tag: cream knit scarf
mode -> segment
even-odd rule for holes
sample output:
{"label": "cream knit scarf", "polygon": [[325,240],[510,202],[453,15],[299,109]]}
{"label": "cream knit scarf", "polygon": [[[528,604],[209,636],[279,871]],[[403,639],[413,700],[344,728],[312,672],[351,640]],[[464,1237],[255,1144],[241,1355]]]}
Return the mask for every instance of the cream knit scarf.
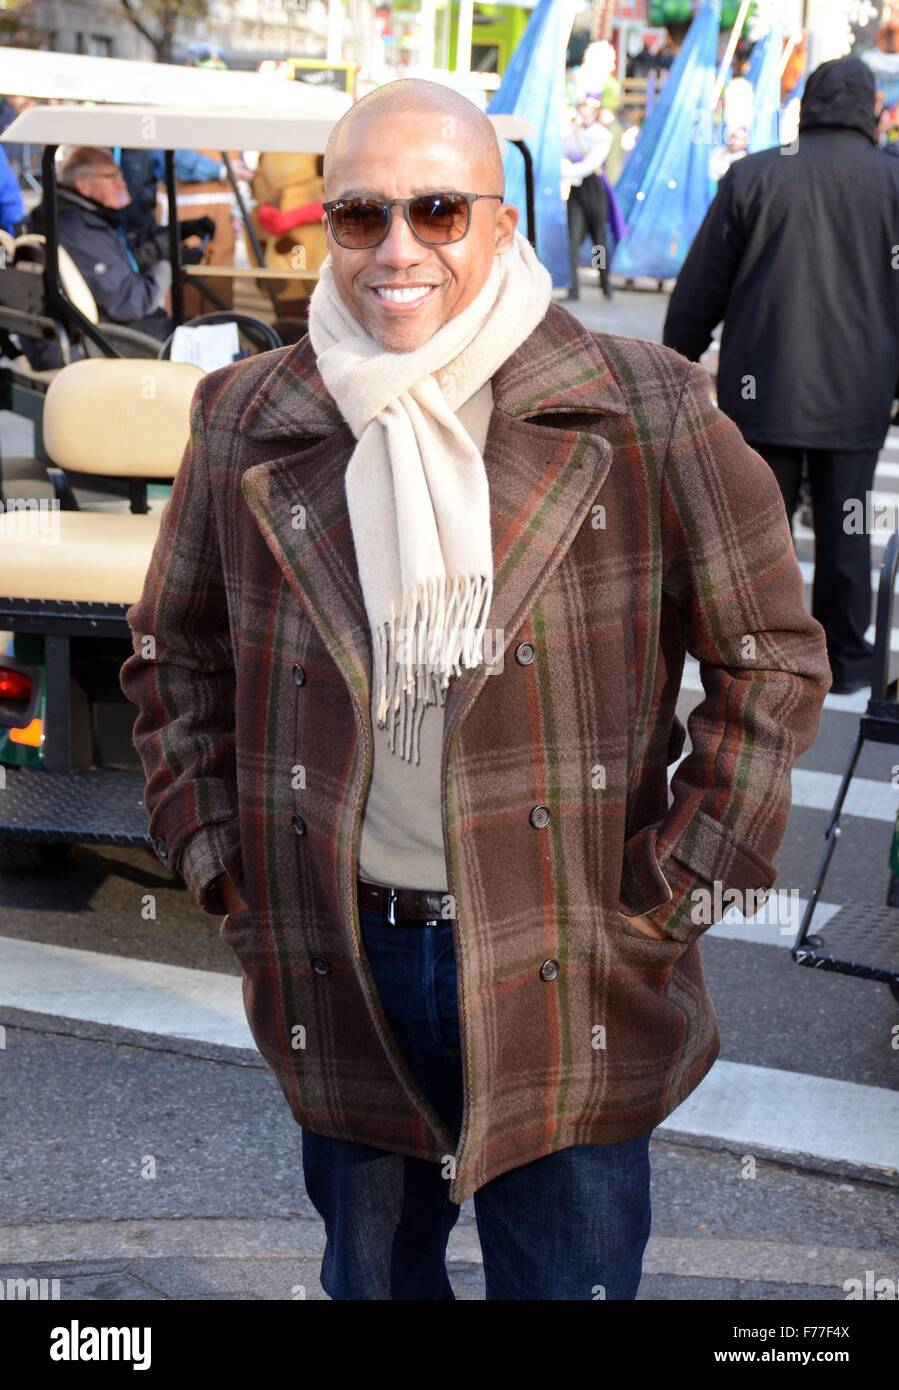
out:
{"label": "cream knit scarf", "polygon": [[472,302],[416,350],[386,352],[347,308],[335,287],[329,255],[322,264],[309,307],[309,333],[319,372],[357,441],[346,471],[346,494],[360,581],[373,640],[374,710],[382,728],[393,705],[388,744],[394,752],[395,724],[401,720],[402,756],[418,758],[420,720],[427,704],[443,702],[450,677],[482,663],[481,646],[494,586],[488,483],[483,458],[454,412],[487,382],[544,318],[551,299],[552,280],[526,239],[517,230],[509,252],[494,257],[486,282]]}

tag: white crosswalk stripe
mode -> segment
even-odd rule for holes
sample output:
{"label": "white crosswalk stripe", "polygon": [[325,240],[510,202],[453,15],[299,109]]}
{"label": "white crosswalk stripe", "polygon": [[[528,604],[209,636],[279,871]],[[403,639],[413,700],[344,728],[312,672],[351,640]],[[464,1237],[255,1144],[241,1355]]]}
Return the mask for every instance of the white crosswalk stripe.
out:
{"label": "white crosswalk stripe", "polygon": [[[850,783],[843,808],[843,815],[893,823],[899,808],[899,787],[893,786],[886,776],[883,781],[854,776]],[[824,811],[832,809],[841,781],[841,774],[797,768],[792,770],[792,806]],[[688,755],[688,749],[678,761],[669,766],[669,780],[679,765]],[[886,769],[887,774],[894,775],[894,767],[899,773],[899,749],[897,749],[897,761]]]}
{"label": "white crosswalk stripe", "polygon": [[[843,815],[893,823],[899,808],[899,782],[893,783],[893,778],[899,778],[899,746],[894,760],[885,765],[883,781],[857,776],[852,778],[843,806]],[[791,774],[792,806],[820,810],[831,810],[840,786],[842,774],[794,767]],[[677,767],[689,756],[690,746],[688,740],[681,757],[668,766],[669,782]]]}
{"label": "white crosswalk stripe", "polygon": [[816,1156],[826,1160],[882,1168],[894,1174],[899,1152],[899,1107],[895,1091],[800,1072],[736,1063],[720,1058],[697,1088],[663,1123],[662,1129],[737,1143],[748,1155],[759,1149]]}
{"label": "white crosswalk stripe", "polygon": [[235,1047],[254,1047],[244,1013],[240,977],[0,936],[0,1005],[161,1035]]}
{"label": "white crosswalk stripe", "polygon": [[[814,563],[806,560],[799,560],[799,567],[805,582],[808,586],[812,585],[814,577]],[[880,569],[871,569],[871,584],[873,592],[878,589],[880,580]],[[899,615],[899,607],[897,607],[897,615]]]}

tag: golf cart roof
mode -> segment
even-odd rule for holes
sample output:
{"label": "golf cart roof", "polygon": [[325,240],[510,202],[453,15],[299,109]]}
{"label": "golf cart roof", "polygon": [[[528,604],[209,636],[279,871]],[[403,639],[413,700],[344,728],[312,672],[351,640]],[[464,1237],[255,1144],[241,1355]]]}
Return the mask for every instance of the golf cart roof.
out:
{"label": "golf cart roof", "polygon": [[331,88],[290,80],[274,74],[211,70],[187,66],[4,47],[2,89],[5,96],[26,96],[66,101],[135,104],[143,106],[229,110],[251,108],[291,111],[322,117],[339,117],[352,101],[347,94]]}
{"label": "golf cart roof", "polygon": [[[259,107],[213,111],[152,106],[98,105],[55,105],[31,107],[22,113],[4,130],[0,140],[36,145],[85,145],[166,150],[179,148],[284,152],[323,153],[329,134],[343,110],[353,103],[347,95],[330,91],[342,103],[340,111],[328,117],[314,100],[311,104],[316,114]],[[525,141],[538,133],[532,123],[513,115],[489,116],[500,139]],[[307,88],[315,99],[326,94],[323,88]]]}

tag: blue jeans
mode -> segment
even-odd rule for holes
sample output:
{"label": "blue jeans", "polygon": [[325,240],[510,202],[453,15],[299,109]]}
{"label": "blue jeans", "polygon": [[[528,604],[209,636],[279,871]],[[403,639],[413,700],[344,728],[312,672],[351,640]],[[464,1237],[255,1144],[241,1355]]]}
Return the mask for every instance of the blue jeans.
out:
{"label": "blue jeans", "polygon": [[[634,1300],[651,1226],[649,1132],[630,1141],[570,1147],[501,1174],[475,1191],[473,1199],[489,1300]],[[449,1184],[439,1164],[304,1131],[301,1135],[306,1192],[325,1223],[327,1242],[321,1270],[321,1284],[333,1300],[454,1300],[445,1264],[447,1241],[461,1209],[447,1197]],[[463,1103],[453,923],[391,927],[376,912],[359,912],[366,951],[389,1023],[424,1093],[459,1138]]]}

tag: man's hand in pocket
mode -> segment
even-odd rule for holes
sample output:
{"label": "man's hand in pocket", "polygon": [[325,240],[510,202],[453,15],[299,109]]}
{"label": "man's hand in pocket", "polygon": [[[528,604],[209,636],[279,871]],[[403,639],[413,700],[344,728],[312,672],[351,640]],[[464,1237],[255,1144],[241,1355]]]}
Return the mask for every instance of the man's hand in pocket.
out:
{"label": "man's hand in pocket", "polygon": [[229,873],[225,870],[219,878],[218,883],[222,898],[225,903],[228,914],[235,915],[248,907],[241,896]]}
{"label": "man's hand in pocket", "polygon": [[[223,871],[208,885],[205,895],[205,910],[217,913],[223,911],[229,915],[233,916],[249,907],[242,898],[236,886],[227,871]],[[203,906],[203,899],[198,894],[198,902]]]}
{"label": "man's hand in pocket", "polygon": [[646,916],[639,916],[631,917],[629,916],[625,918],[633,928],[645,935],[658,939],[663,939],[668,935],[665,931],[652,922]]}

